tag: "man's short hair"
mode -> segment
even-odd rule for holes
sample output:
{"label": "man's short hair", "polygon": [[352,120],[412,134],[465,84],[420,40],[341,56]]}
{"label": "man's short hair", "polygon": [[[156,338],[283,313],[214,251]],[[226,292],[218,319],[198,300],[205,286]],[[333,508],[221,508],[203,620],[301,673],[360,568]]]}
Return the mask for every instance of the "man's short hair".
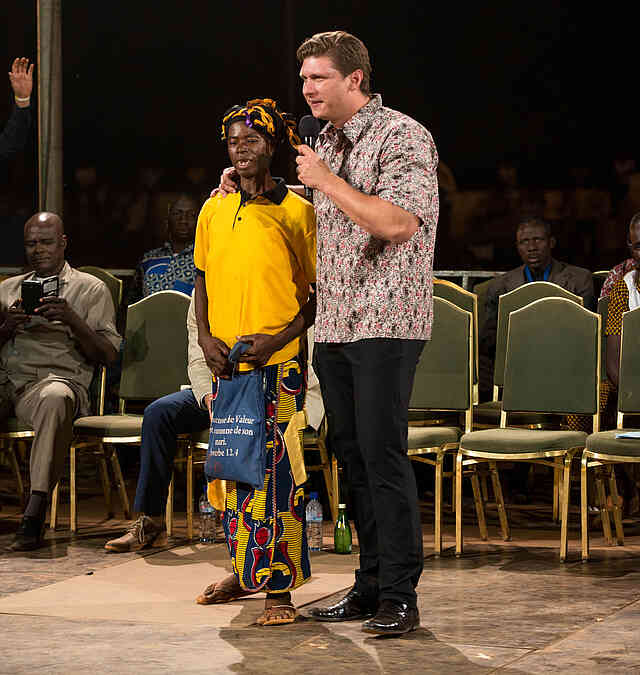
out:
{"label": "man's short hair", "polygon": [[640,223],[640,212],[636,212],[632,217],[630,221],[629,228],[630,232],[634,227],[637,227]]}
{"label": "man's short hair", "polygon": [[544,219],[538,216],[525,216],[519,220],[516,229],[516,237],[521,228],[528,226],[536,226],[544,228],[546,234],[549,239],[552,235],[551,224]]}
{"label": "man's short hair", "polygon": [[337,70],[346,77],[358,69],[362,70],[363,78],[359,88],[364,95],[370,95],[370,82],[371,68],[368,50],[362,41],[353,35],[344,31],[331,31],[316,34],[304,41],[297,50],[297,59],[301,64],[307,57],[329,56]]}

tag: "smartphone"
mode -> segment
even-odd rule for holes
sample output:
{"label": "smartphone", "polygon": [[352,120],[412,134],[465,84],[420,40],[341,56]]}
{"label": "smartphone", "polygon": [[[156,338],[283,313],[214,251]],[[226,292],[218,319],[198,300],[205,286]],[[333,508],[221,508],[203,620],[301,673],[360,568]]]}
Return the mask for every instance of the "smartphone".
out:
{"label": "smartphone", "polygon": [[57,297],[59,293],[59,277],[53,276],[42,279],[35,279],[23,280],[21,286],[21,293],[22,307],[26,314],[32,315],[37,307],[41,305],[41,298],[46,297]]}

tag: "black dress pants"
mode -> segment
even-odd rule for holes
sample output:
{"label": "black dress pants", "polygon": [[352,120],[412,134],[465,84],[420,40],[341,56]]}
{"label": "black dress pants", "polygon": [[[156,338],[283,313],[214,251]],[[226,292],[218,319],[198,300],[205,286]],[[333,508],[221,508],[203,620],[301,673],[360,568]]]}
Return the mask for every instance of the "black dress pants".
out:
{"label": "black dress pants", "polygon": [[319,379],[327,416],[330,445],[344,469],[350,490],[354,519],[360,547],[360,568],[356,573],[356,588],[373,599],[402,601],[416,607],[415,588],[423,568],[422,533],[415,478],[407,452],[408,407],[417,363],[425,341],[376,338],[347,343],[316,343],[314,349],[314,368]]}

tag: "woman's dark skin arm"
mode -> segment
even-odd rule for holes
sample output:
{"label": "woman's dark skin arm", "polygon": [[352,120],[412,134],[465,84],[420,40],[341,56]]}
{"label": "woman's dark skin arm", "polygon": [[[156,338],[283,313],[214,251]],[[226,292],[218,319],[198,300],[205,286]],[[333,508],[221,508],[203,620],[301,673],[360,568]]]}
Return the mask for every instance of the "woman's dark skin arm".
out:
{"label": "woman's dark skin arm", "polygon": [[227,358],[230,350],[226,344],[221,340],[212,336],[210,330],[208,316],[208,299],[204,275],[197,274],[195,285],[195,309],[198,332],[198,342],[204,354],[207,364],[216,376],[226,379],[231,373],[231,367]]}
{"label": "woman's dark skin arm", "polygon": [[607,377],[610,383],[617,389],[618,385],[619,377],[620,345],[621,344],[620,335],[608,335],[606,345],[606,365]]}

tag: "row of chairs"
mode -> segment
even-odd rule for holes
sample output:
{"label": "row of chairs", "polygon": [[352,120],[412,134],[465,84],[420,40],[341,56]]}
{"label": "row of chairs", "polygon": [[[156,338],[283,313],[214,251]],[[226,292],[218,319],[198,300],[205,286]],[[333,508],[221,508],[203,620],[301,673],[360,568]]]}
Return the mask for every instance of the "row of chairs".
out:
{"label": "row of chairs", "polygon": [[[441,531],[443,459],[447,452],[456,452],[454,499],[456,514],[456,554],[462,554],[462,476],[468,474],[471,480],[481,538],[488,536],[484,511],[486,491],[481,489],[477,468],[484,463],[489,467],[503,538],[508,541],[510,533],[497,467],[499,461],[539,463],[554,469],[554,516],[560,511],[561,529],[560,559],[565,561],[567,554],[567,527],[572,459],[582,450],[581,520],[582,524],[582,558],[588,559],[587,468],[606,466],[611,499],[607,499],[604,482],[600,474],[595,477],[606,543],[613,544],[608,512],[613,511],[617,543],[623,544],[622,522],[613,467],[616,462],[640,461],[640,442],[615,439],[617,431],[599,432],[599,385],[604,374],[603,361],[602,315],[606,313],[606,303],[601,303],[597,314],[584,309],[580,298],[548,282],[527,285],[500,298],[494,397],[488,406],[478,405],[461,406],[464,397],[473,402],[474,392],[466,389],[473,381],[475,336],[469,335],[469,361],[461,362],[461,351],[454,338],[465,333],[461,325],[456,325],[451,306],[445,309],[436,281],[434,289],[434,325],[432,339],[426,346],[418,368],[411,405],[414,412],[454,410],[464,414],[465,422],[457,427],[409,428],[409,456],[422,461],[431,454],[436,469],[435,552],[441,552]],[[633,313],[625,314],[619,407],[621,413],[636,413],[640,407],[633,378],[640,368],[640,364],[633,365],[634,342],[640,317]],[[571,413],[592,416],[594,434],[550,426],[552,421]],[[468,291],[459,294],[451,283],[445,291],[463,313],[460,305],[470,306]],[[489,422],[483,408],[495,411]],[[477,326],[472,315],[467,318],[468,326]],[[451,406],[454,391],[458,397],[456,405]]]}
{"label": "row of chairs", "polygon": [[[188,385],[187,361],[188,341],[186,329],[186,319],[190,297],[177,291],[161,291],[127,307],[125,338],[119,393],[119,414],[104,415],[105,381],[105,368],[100,369],[97,415],[79,418],[74,423],[74,434],[69,457],[70,528],[73,533],[78,529],[77,506],[77,455],[79,451],[92,451],[98,461],[108,518],[113,517],[111,494],[112,488],[107,463],[111,465],[125,518],[131,518],[129,501],[117,453],[116,447],[140,445],[143,415],[128,412],[133,407],[145,404]],[[183,450],[177,462],[186,465],[186,481],[187,532],[190,539],[193,535],[193,518],[194,466],[204,463],[204,456],[208,443],[208,430],[179,438]],[[319,470],[323,472],[333,516],[337,518],[337,464],[329,460],[325,441],[327,424],[323,424],[318,433],[305,432],[304,450],[317,452],[319,459],[307,467],[308,471]],[[27,442],[33,438],[33,430],[12,417],[0,431],[0,436],[15,472],[19,495],[25,494],[15,446],[19,442]],[[122,296],[122,282],[100,268],[82,268],[105,281],[113,296],[114,304],[118,309]],[[53,529],[57,524],[60,485],[53,490],[50,523]],[[168,533],[172,534],[174,481],[171,481],[166,516]]]}

